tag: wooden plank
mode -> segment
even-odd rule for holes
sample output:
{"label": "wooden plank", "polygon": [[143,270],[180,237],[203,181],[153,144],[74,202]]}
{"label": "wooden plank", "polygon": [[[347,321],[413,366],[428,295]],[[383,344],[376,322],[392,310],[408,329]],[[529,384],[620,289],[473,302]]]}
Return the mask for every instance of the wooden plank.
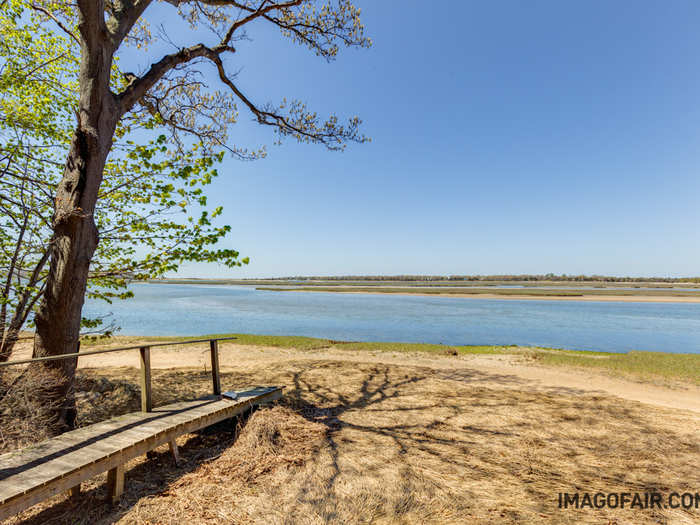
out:
{"label": "wooden plank", "polygon": [[[181,411],[183,404],[177,404],[178,411],[171,415],[172,411],[169,406],[149,414],[135,413],[137,425],[132,427],[122,424],[122,417],[81,430],[98,430],[102,432],[98,434],[101,445],[94,444],[97,448],[109,443],[112,436],[107,436],[111,431],[115,436],[127,434],[136,439],[143,434],[157,432],[174,424],[177,425],[190,420],[231,406],[231,402],[213,402],[205,400],[198,400],[187,403],[192,407],[189,411]],[[0,467],[10,467],[24,464],[22,459],[35,460],[58,453],[73,446],[77,446],[90,439],[90,433],[78,430],[66,434],[47,443],[52,444],[58,440],[63,441],[60,447],[48,447],[44,445],[33,447],[19,453],[15,452],[0,457]],[[79,441],[62,438],[81,431]],[[130,426],[135,421],[128,421]]]}
{"label": "wooden plank", "polygon": [[[96,425],[98,440],[83,447],[76,447],[73,438],[87,435],[84,428],[69,439],[62,440],[64,445],[68,446],[69,452],[62,454],[53,447],[42,444],[32,448],[28,456],[37,464],[26,470],[7,476],[0,481],[0,521],[43,500],[68,490],[98,474],[114,469],[156,447],[174,440],[177,436],[188,433],[240,414],[254,404],[270,402],[281,397],[281,389],[272,387],[254,389],[250,392],[242,392],[243,401],[222,400],[218,401],[200,400],[170,405],[159,409],[160,413],[142,413],[135,417],[119,417],[104,423]],[[0,472],[5,472],[8,458],[15,467],[22,453],[13,453],[0,456]],[[150,430],[157,433],[144,438],[139,427],[131,427],[135,420],[149,426],[156,425]],[[38,450],[49,454],[43,463],[37,457]],[[103,437],[107,428],[116,434]],[[183,407],[192,407],[190,412],[182,412]],[[183,421],[182,414],[188,414],[190,419]],[[114,472],[116,483],[118,471]],[[124,439],[128,436],[131,442]]]}
{"label": "wooden plank", "polygon": [[[81,432],[70,439],[66,438],[51,441],[61,441],[61,447],[36,447],[28,451],[24,462],[19,454],[12,454],[9,462],[6,462],[7,456],[0,456],[0,467],[9,467],[1,469],[5,477],[14,474],[11,470],[33,462],[39,467],[49,461],[57,461],[62,464],[72,464],[78,465],[99,460],[105,456],[116,453],[139,442],[168,431],[172,428],[178,429],[187,423],[231,406],[230,402],[193,401],[188,404],[194,408],[189,411],[180,411],[182,404],[178,404],[178,412],[170,416],[169,410],[164,410],[160,413],[139,414],[136,422],[143,421],[133,428],[134,421],[128,421],[124,426],[122,418],[91,427],[95,434],[93,443],[89,433]],[[0,494],[6,485],[0,484]],[[63,435],[68,436],[72,432]]]}
{"label": "wooden plank", "polygon": [[69,498],[74,501],[78,499],[80,497],[81,491],[81,485],[79,484],[72,487],[69,491]]}
{"label": "wooden plank", "polygon": [[151,412],[152,408],[151,376],[150,351],[150,347],[140,347],[140,366],[141,372],[140,376],[141,396],[141,410],[144,412]]}
{"label": "wooden plank", "polygon": [[220,370],[219,363],[218,344],[218,340],[210,340],[211,365],[213,384],[213,391],[214,395],[221,395]]}

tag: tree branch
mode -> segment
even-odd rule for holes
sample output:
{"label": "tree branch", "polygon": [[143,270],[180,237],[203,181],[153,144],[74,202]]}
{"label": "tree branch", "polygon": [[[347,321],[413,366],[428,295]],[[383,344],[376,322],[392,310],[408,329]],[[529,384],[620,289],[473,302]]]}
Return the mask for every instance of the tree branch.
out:
{"label": "tree branch", "polygon": [[[173,115],[163,115],[159,110],[158,104],[146,99],[150,91],[171,71],[196,59],[202,58],[210,61],[216,66],[220,79],[230,90],[253,114],[260,124],[275,127],[280,135],[291,135],[301,141],[320,143],[331,149],[342,149],[344,141],[365,142],[366,138],[358,134],[359,118],[351,119],[347,127],[338,124],[338,119],[333,115],[325,122],[320,122],[315,114],[308,112],[303,104],[294,102],[284,116],[271,107],[258,107],[235,85],[224,67],[221,55],[225,52],[236,52],[230,43],[238,29],[259,18],[275,25],[298,42],[304,43],[329,60],[333,58],[337,50],[334,40],[339,40],[348,45],[364,45],[369,41],[362,37],[362,28],[356,16],[357,12],[344,6],[340,14],[321,12],[310,17],[302,10],[305,0],[291,0],[280,2],[269,0],[259,0],[256,8],[253,2],[236,0],[165,0],[176,7],[192,3],[218,7],[230,7],[239,9],[246,14],[233,21],[217,46],[209,47],[200,43],[165,56],[151,65],[147,72],[140,77],[129,73],[124,74],[130,83],[118,96],[123,114],[129,112],[137,102],[152,113],[160,116],[171,129],[198,133],[187,125],[185,130]],[[300,7],[300,13],[291,12],[294,7]]]}
{"label": "tree branch", "polygon": [[[258,18],[263,16],[267,18],[267,13],[273,10],[285,9],[300,5],[302,0],[294,0],[280,4],[266,0],[262,0],[260,6],[255,10],[235,1],[227,2],[230,5],[252,13],[247,16],[233,23],[227,32],[223,42],[229,43],[235,31],[246,24]],[[206,0],[203,0],[203,3],[207,3]]]}
{"label": "tree branch", "polygon": [[49,11],[42,7],[35,4],[31,4],[31,8],[42,13],[50,18],[57,26],[71,37],[74,41],[80,45],[80,41],[78,37],[64,24]]}
{"label": "tree branch", "polygon": [[108,5],[111,7],[111,15],[108,20],[107,24],[111,37],[112,43],[115,49],[118,48],[121,43],[141,16],[145,10],[152,2],[152,0],[115,0]]}
{"label": "tree branch", "polygon": [[78,20],[78,29],[84,41],[90,48],[94,48],[100,40],[105,37],[108,33],[104,18],[104,0],[77,0],[77,4],[79,13]]}
{"label": "tree branch", "polygon": [[127,72],[126,75],[131,81],[125,90],[117,96],[122,104],[122,113],[128,112],[133,106],[138,101],[166,74],[171,70],[177,66],[191,61],[197,58],[206,57],[213,54],[218,55],[224,52],[236,52],[233,47],[226,45],[220,45],[213,48],[209,48],[201,43],[190,47],[182,49],[176,53],[164,56],[161,60],[151,65],[148,71],[141,78]]}

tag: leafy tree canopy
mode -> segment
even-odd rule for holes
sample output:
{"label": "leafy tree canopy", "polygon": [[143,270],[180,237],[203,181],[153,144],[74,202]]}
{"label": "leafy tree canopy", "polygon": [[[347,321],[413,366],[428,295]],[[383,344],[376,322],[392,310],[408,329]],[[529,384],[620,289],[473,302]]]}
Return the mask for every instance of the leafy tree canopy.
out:
{"label": "leafy tree canopy", "polygon": [[[273,128],[279,137],[322,144],[331,150],[342,149],[347,141],[365,142],[357,116],[342,126],[335,115],[323,121],[299,100],[257,106],[239,90],[227,73],[221,55],[236,52],[232,44],[247,37],[243,27],[257,17],[277,26],[283,35],[329,61],[335,59],[340,45],[369,46],[356,8],[346,1],[320,6],[308,1],[276,2],[169,1],[193,29],[204,28],[220,41],[213,48],[198,44],[161,58],[142,77],[121,70],[118,59],[111,64],[110,85],[113,92],[134,98],[132,107],[116,125],[111,155],[106,162],[94,215],[100,240],[90,267],[88,297],[110,300],[132,296],[126,287],[128,281],[155,278],[175,270],[185,261],[216,262],[232,268],[249,262],[234,249],[220,247],[231,226],[214,223],[223,208],[209,204],[205,190],[218,174],[217,167],[226,152],[245,161],[265,156],[265,149],[250,150],[228,143],[228,129],[238,119],[238,104],[243,104],[259,123]],[[46,285],[55,209],[54,195],[62,177],[79,106],[80,90],[81,20],[72,2],[7,0],[0,2],[0,209],[0,305],[1,355],[8,355],[17,332],[24,325]],[[123,44],[145,51],[161,35],[154,37],[146,19],[141,16],[124,37]],[[104,1],[107,28],[118,34],[120,15],[140,2]],[[218,88],[205,77],[205,64],[219,82]],[[83,319],[84,327],[97,327],[101,321]]]}

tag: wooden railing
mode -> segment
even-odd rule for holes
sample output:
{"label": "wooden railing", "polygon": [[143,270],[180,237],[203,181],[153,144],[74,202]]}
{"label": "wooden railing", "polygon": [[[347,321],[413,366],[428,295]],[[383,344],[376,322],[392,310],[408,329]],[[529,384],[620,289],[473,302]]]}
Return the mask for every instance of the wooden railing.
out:
{"label": "wooden railing", "polygon": [[171,346],[209,342],[212,374],[212,389],[214,395],[221,395],[221,388],[218,346],[219,341],[235,340],[235,336],[226,338],[203,339],[174,342],[157,343],[153,344],[93,350],[60,355],[10,361],[0,363],[0,368],[31,363],[83,357],[93,355],[124,351],[139,350],[140,356],[140,373],[141,407],[142,412],[151,412],[153,408],[152,401],[151,370],[151,349],[156,347]]}

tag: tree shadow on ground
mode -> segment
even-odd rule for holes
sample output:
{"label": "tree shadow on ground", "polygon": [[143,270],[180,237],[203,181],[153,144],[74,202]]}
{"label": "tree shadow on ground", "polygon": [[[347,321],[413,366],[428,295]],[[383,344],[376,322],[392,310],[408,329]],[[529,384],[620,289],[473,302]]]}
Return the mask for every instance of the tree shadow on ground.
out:
{"label": "tree shadow on ground", "polygon": [[[326,362],[301,365],[292,375],[292,386],[284,401],[314,422],[326,425],[325,444],[310,464],[327,462],[325,468],[312,469],[294,483],[300,485],[295,495],[287,495],[289,515],[318,514],[326,522],[343,522],[362,509],[365,501],[348,496],[346,484],[363,478],[376,480],[373,498],[380,501],[380,516],[396,520],[407,519],[445,520],[498,519],[517,521],[598,521],[622,516],[639,522],[669,519],[671,515],[687,519],[693,515],[686,511],[650,510],[642,517],[615,510],[563,514],[556,506],[558,492],[588,491],[593,492],[696,492],[700,479],[696,466],[700,451],[696,428],[678,432],[666,429],[664,411],[594,392],[563,388],[530,391],[526,382],[511,376],[467,370],[442,374],[416,369],[408,373],[389,365],[359,365],[353,376],[343,364]],[[320,376],[338,378],[330,382]]]}

